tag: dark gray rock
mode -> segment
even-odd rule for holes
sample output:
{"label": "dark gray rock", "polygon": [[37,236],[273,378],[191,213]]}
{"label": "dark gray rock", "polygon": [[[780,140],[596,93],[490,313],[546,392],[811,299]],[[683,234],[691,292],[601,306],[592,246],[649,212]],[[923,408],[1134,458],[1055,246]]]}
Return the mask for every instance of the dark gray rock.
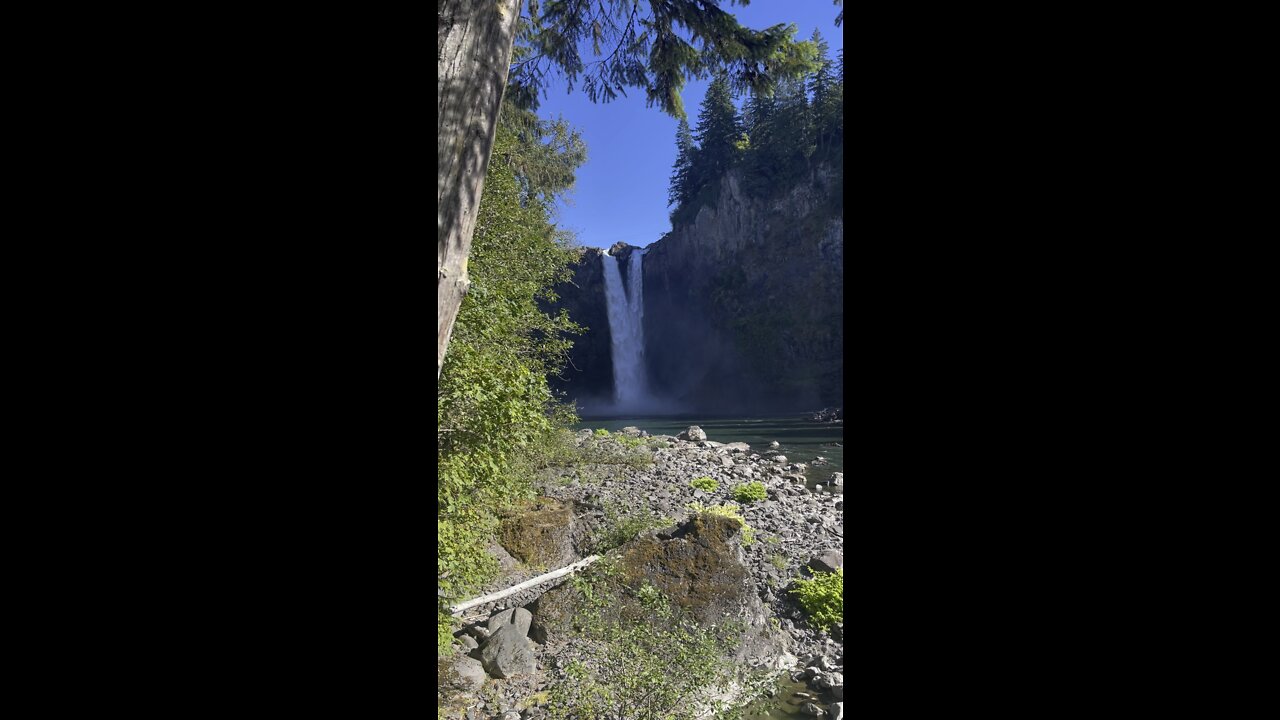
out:
{"label": "dark gray rock", "polygon": [[[521,607],[513,608],[510,612],[504,611],[506,615],[505,621],[498,626],[511,624],[521,636],[527,636],[529,631],[532,619],[532,614],[526,609]],[[489,627],[496,632],[497,627],[494,626],[491,618]]]}
{"label": "dark gray rock", "polygon": [[809,562],[808,567],[815,571],[825,572],[829,573],[843,568],[843,557],[842,552],[838,549],[833,548],[825,550],[822,554],[815,557]]}
{"label": "dark gray rock", "polygon": [[481,662],[470,657],[460,656],[454,662],[452,666],[453,674],[450,678],[453,686],[466,692],[475,692],[480,689],[487,678]]}
{"label": "dark gray rock", "polygon": [[492,676],[498,678],[508,678],[516,675],[533,673],[536,668],[532,645],[528,638],[521,634],[518,627],[513,624],[507,624],[500,627],[488,640],[481,649],[481,660],[485,669]]}
{"label": "dark gray rock", "polygon": [[495,632],[502,626],[510,623],[512,615],[514,614],[515,608],[510,608],[494,614],[487,620],[486,628],[491,636]]}

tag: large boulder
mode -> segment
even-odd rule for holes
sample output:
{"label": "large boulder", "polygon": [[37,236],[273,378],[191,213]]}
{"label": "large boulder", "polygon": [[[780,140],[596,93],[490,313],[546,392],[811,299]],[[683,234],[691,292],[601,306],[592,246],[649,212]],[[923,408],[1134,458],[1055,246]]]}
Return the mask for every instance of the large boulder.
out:
{"label": "large boulder", "polygon": [[446,694],[452,695],[458,693],[473,693],[481,688],[487,677],[481,662],[465,655],[459,655],[453,658],[441,659],[438,678],[440,690]]}
{"label": "large boulder", "polygon": [[572,542],[574,519],[572,507],[554,499],[542,497],[531,507],[503,520],[500,532],[501,545],[512,555],[528,565],[543,566],[552,569],[568,564],[576,559]]}
{"label": "large boulder", "polygon": [[[637,590],[647,586],[657,590],[672,610],[704,627],[723,626],[726,617],[742,620],[735,660],[776,657],[785,649],[783,636],[772,631],[765,609],[748,578],[741,541],[741,526],[737,520],[703,513],[667,531],[643,534],[623,547],[610,577],[617,590],[608,615],[623,622],[647,624],[667,622],[652,616],[654,609],[636,602]],[[553,637],[575,642],[574,620],[583,608],[583,596],[570,582],[547,591],[536,603],[530,637],[543,644]],[[599,578],[604,574],[594,565],[583,570],[584,579]]]}
{"label": "large boulder", "polygon": [[533,673],[537,667],[531,643],[515,624],[504,624],[486,642],[482,648],[480,658],[485,670],[495,678],[508,678],[516,675]]}
{"label": "large boulder", "polygon": [[834,548],[830,548],[814,558],[809,562],[808,567],[815,571],[830,573],[843,568],[843,558],[842,551]]}
{"label": "large boulder", "polygon": [[521,636],[527,636],[530,628],[532,616],[530,612],[523,608],[512,608],[495,613],[488,621],[486,627],[491,635],[506,625],[514,625]]}
{"label": "large boulder", "polygon": [[676,436],[678,440],[682,440],[694,442],[698,442],[708,440],[705,432],[698,426],[694,425],[687,428],[687,429]]}

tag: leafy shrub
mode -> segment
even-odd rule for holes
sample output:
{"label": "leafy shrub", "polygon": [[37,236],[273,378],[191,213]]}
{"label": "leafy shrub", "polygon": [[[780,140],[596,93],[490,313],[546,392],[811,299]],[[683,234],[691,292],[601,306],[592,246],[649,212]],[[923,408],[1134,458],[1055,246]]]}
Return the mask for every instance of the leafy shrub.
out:
{"label": "leafy shrub", "polygon": [[835,623],[843,621],[843,569],[838,569],[833,573],[816,572],[812,580],[798,579],[795,587],[789,592],[798,596],[799,603],[809,616],[810,622],[818,628],[825,630]]}
{"label": "leafy shrub", "polygon": [[650,608],[655,608],[662,604],[664,600],[661,591],[646,582],[637,592],[637,597],[643,606]]}
{"label": "leafy shrub", "polygon": [[625,509],[620,504],[612,503],[606,506],[605,521],[595,533],[595,553],[601,554],[620,546],[635,538],[640,533],[649,529],[667,527],[675,522],[670,518],[663,517],[646,508],[640,509],[631,508]]}
{"label": "leafy shrub", "polygon": [[646,446],[648,438],[642,437],[633,437],[628,435],[616,434],[616,435],[611,436],[625,447],[633,449]]}
{"label": "leafy shrub", "polygon": [[601,428],[594,431],[594,435],[597,437],[609,437],[610,435],[609,430]]}
{"label": "leafy shrub", "polygon": [[767,496],[767,492],[764,484],[758,481],[742,484],[734,488],[733,493],[734,499],[740,502],[751,502],[764,500]]}
{"label": "leafy shrub", "polygon": [[577,645],[579,657],[565,668],[567,677],[551,686],[546,708],[552,720],[575,720],[603,718],[614,720],[693,720],[707,716],[697,705],[704,688],[723,685],[733,671],[724,654],[734,646],[733,637],[743,629],[728,622],[715,629],[701,628],[672,607],[657,589],[648,585],[640,586],[636,596],[645,607],[668,608],[666,620],[659,624],[622,619],[616,611],[618,586],[598,576],[574,581],[587,601],[573,621],[585,641]]}
{"label": "leafy shrub", "polygon": [[703,476],[690,481],[690,485],[694,488],[703,490],[709,492],[717,491],[718,483],[710,477]]}

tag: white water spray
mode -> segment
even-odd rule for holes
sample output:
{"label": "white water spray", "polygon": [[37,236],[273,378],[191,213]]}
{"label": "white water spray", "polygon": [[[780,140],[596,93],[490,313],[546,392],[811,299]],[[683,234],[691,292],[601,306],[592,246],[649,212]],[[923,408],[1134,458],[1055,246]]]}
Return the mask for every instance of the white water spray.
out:
{"label": "white water spray", "polygon": [[642,251],[636,248],[629,256],[626,288],[624,286],[616,257],[605,253],[602,257],[608,317],[610,327],[615,401],[618,409],[636,408],[648,399],[648,391],[644,360],[643,313]]}

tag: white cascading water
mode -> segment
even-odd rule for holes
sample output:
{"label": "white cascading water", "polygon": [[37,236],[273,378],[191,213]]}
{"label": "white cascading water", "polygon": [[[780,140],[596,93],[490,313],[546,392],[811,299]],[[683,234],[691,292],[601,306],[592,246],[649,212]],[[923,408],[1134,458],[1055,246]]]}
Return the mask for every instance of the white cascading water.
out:
{"label": "white cascading water", "polygon": [[616,256],[605,253],[602,257],[608,317],[610,328],[616,406],[620,409],[636,408],[648,397],[648,390],[644,361],[643,312],[642,250],[636,249],[631,252],[628,263],[627,283],[624,287]]}

